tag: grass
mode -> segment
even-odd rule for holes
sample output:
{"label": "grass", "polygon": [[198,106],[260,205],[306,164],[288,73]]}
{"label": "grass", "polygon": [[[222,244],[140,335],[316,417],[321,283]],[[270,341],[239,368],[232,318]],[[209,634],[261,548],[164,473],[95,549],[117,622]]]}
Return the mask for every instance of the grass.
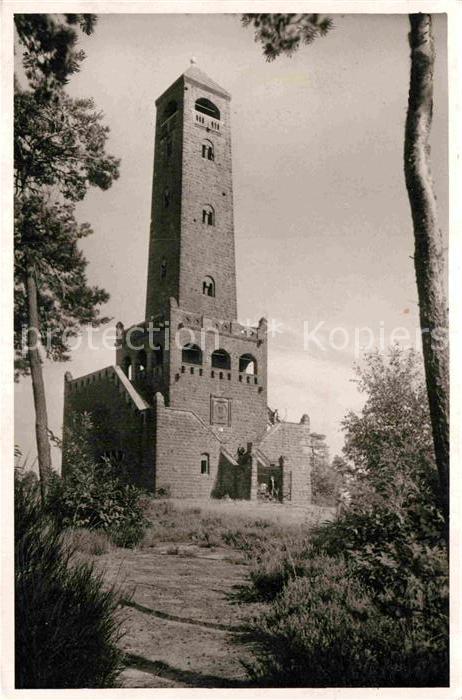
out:
{"label": "grass", "polygon": [[307,529],[300,525],[286,525],[259,518],[254,518],[241,514],[207,512],[198,507],[175,507],[171,502],[152,499],[145,514],[150,524],[140,544],[140,548],[144,549],[168,542],[172,547],[177,543],[192,543],[204,548],[223,546],[231,547],[246,554],[249,558],[260,557],[277,543],[283,548],[289,541],[298,541],[303,536]]}
{"label": "grass", "polygon": [[110,536],[102,530],[91,530],[84,528],[78,528],[74,529],[70,528],[63,532],[63,543],[73,551],[88,555],[98,556],[106,553],[110,551],[112,544]]}

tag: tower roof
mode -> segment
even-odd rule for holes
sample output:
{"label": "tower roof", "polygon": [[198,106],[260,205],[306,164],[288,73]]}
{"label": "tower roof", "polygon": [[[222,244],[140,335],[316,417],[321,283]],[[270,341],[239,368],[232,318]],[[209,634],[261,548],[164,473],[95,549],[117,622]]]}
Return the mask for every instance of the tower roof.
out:
{"label": "tower roof", "polygon": [[216,93],[227,98],[230,98],[230,94],[207,75],[203,71],[199,69],[193,60],[192,61],[188,69],[183,73],[183,77],[189,80],[191,80],[199,84],[206,89]]}

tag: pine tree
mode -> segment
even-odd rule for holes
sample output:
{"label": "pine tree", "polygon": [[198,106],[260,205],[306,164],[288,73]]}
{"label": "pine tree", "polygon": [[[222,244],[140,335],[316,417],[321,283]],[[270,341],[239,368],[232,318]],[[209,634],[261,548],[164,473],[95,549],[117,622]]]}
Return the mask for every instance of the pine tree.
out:
{"label": "pine tree", "polygon": [[[88,224],[78,224],[75,218],[75,202],[82,200],[91,185],[106,190],[118,176],[119,161],[106,153],[105,148],[109,129],[102,124],[102,114],[96,111],[92,100],[73,99],[65,93],[63,87],[71,74],[78,70],[84,54],[75,48],[77,35],[72,26],[78,24],[89,34],[95,23],[94,15],[67,15],[59,17],[48,15],[14,15],[19,40],[24,48],[23,62],[30,89],[22,89],[15,80],[15,131],[14,135],[15,187],[15,377],[31,373],[36,419],[36,434],[39,470],[43,497],[51,468],[47,412],[40,346],[44,347],[46,356],[53,360],[69,360],[69,342],[78,332],[82,324],[100,325],[108,320],[99,316],[99,306],[109,298],[105,290],[88,285],[86,275],[87,262],[78,247],[78,240],[93,232]],[[27,328],[27,354],[22,351],[23,328]]]}

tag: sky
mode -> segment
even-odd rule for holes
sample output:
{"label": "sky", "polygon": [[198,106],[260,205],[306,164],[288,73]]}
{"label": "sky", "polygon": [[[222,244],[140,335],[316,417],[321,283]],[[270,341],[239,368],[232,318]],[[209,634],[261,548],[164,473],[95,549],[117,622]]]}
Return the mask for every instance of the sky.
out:
{"label": "sky", "polygon": [[[112,295],[103,313],[127,326],[143,320],[146,287],[156,99],[189,65],[193,55],[199,67],[232,94],[231,115],[236,256],[239,321],[254,324],[264,315],[269,321],[268,404],[284,419],[298,421],[303,413],[310,414],[312,431],[325,434],[332,456],[341,452],[343,441],[340,424],[347,410],[359,411],[364,399],[357,391],[352,367],[369,342],[383,349],[395,340],[414,345],[419,326],[413,255],[412,224],[403,175],[402,154],[409,76],[408,20],[406,15],[334,15],[334,30],[308,47],[303,47],[293,56],[266,63],[250,29],[242,28],[238,14],[100,14],[94,35],[79,38],[86,57],[80,72],[71,79],[67,89],[73,97],[92,97],[110,129],[107,151],[121,158],[121,176],[107,192],[92,189],[77,209],[78,220],[90,222],[95,233],[81,244],[87,258],[89,283],[102,286]],[[448,236],[448,177],[446,23],[444,15],[433,15],[437,57],[432,142],[432,166],[443,236]],[[85,335],[68,363],[44,363],[50,428],[57,434],[61,433],[64,373],[68,370],[76,377],[114,363],[116,350],[103,348],[101,332],[94,335],[91,349]],[[32,463],[35,455],[34,416],[30,378],[22,379],[15,389],[15,441]],[[54,466],[59,469],[59,454],[54,451]]]}

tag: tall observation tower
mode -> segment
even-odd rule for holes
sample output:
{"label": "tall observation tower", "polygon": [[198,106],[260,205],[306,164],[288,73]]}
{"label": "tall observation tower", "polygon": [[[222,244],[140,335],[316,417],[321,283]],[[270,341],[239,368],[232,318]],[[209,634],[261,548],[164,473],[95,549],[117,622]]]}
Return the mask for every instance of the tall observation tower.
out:
{"label": "tall observation tower", "polygon": [[115,365],[75,380],[68,376],[65,385],[65,423],[69,423],[75,411],[89,410],[95,417],[95,451],[122,460],[134,480],[152,490],[161,490],[175,496],[227,495],[237,498],[256,498],[259,482],[271,484],[279,500],[306,501],[310,493],[310,427],[306,415],[300,424],[282,423],[268,425],[267,390],[267,324],[263,318],[255,328],[237,323],[231,145],[230,94],[198,68],[193,59],[189,68],[156,100],[155,146],[145,319],[130,328],[119,322]]}

